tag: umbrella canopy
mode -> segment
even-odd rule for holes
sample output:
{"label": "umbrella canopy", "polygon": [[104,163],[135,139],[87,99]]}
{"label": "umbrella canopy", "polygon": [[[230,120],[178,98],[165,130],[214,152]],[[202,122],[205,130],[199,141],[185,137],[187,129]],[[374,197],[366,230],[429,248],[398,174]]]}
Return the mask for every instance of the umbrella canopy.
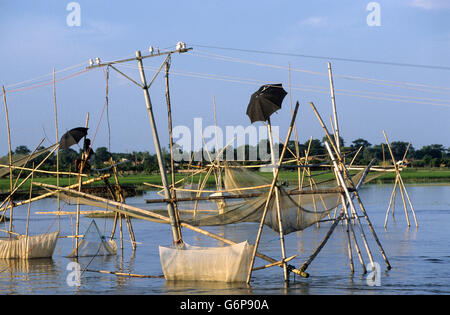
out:
{"label": "umbrella canopy", "polygon": [[248,105],[246,114],[248,115],[252,123],[256,121],[267,121],[271,115],[271,114],[281,108],[282,101],[287,94],[287,92],[283,89],[282,84],[268,84],[260,87],[259,90],[252,94],[250,101]]}
{"label": "umbrella canopy", "polygon": [[68,131],[61,137],[60,141],[60,145],[59,149],[67,149],[71,146],[79,142],[83,137],[87,135],[87,132],[88,128],[81,127],[77,127],[72,129]]}

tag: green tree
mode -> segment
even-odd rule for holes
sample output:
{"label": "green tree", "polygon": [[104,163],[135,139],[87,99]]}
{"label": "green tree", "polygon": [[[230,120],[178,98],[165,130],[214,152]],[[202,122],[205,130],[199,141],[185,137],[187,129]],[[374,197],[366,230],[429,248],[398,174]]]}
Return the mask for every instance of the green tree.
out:
{"label": "green tree", "polygon": [[94,159],[94,164],[96,168],[100,168],[104,166],[104,162],[107,162],[112,156],[111,154],[106,147],[100,147],[95,150]]}
{"label": "green tree", "polygon": [[367,148],[371,146],[371,144],[366,140],[362,138],[355,139],[357,140],[352,141],[351,147],[358,149],[362,146],[363,148]]}
{"label": "green tree", "polygon": [[23,145],[19,145],[21,146],[16,147],[15,151],[12,153],[18,154],[22,154],[27,155],[31,153],[31,151],[26,147],[28,146]]}

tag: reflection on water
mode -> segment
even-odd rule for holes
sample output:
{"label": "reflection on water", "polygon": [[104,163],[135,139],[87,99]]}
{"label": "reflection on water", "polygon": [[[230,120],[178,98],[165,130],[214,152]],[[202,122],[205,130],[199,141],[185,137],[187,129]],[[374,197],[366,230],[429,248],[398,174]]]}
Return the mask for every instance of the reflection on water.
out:
{"label": "reflection on water", "polygon": [[[384,230],[384,219],[393,185],[368,185],[361,190],[361,197],[393,269],[389,271],[384,270],[385,266],[376,244],[370,236],[369,228],[365,228],[375,260],[381,267],[381,287],[369,286],[355,252],[352,253],[356,272],[351,275],[348,258],[345,227],[339,224],[327,244],[308,269],[310,276],[307,280],[291,274],[291,282],[286,286],[283,280],[282,268],[274,267],[254,272],[251,285],[208,282],[169,282],[159,278],[133,278],[93,272],[86,270],[99,270],[158,276],[162,275],[157,246],[171,243],[171,234],[169,226],[140,220],[132,220],[136,239],[139,243],[134,253],[131,248],[127,227],[123,223],[124,248],[114,256],[86,257],[77,259],[81,267],[81,286],[68,285],[67,279],[71,271],[68,266],[74,260],[67,258],[73,248],[73,238],[59,238],[53,259],[13,260],[0,260],[0,294],[405,294],[450,294],[450,245],[449,238],[450,206],[450,185],[408,185],[408,189],[419,223],[419,228],[407,228],[405,216],[401,204],[397,204],[394,218],[390,217],[388,227]],[[287,256],[299,255],[289,263],[298,268],[321,241],[330,226],[328,222],[285,236]],[[56,210],[56,200],[48,199],[32,204],[31,233],[42,233],[55,231],[60,225],[62,235],[72,235],[74,231],[75,216],[63,216],[58,219],[51,215],[38,215],[33,212]],[[205,228],[206,230],[237,242],[245,240],[254,243],[258,224],[253,223],[244,223],[234,225]],[[278,234],[265,227],[261,240],[260,252],[277,259],[281,257],[280,242]],[[183,237],[188,244],[199,246],[224,246],[220,242],[183,228]],[[24,233],[27,207],[17,207],[14,213],[14,226],[16,231]],[[102,233],[108,237],[111,232],[114,220],[105,218],[94,219]],[[144,199],[155,198],[155,192],[147,192],[144,196],[129,198],[127,203],[147,208]],[[83,216],[79,231],[84,232],[92,220]],[[64,205],[64,211],[75,211],[74,205]],[[261,266],[267,263],[257,258],[254,266]],[[94,210],[89,206],[83,206],[81,210]],[[119,233],[117,229],[115,241],[119,244]],[[370,260],[364,257],[365,264]]]}

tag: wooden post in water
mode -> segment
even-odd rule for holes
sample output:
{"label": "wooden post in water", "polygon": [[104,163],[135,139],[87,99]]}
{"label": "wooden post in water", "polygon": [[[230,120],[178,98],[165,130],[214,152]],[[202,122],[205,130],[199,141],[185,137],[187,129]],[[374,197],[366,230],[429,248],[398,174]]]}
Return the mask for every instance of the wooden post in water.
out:
{"label": "wooden post in water", "polygon": [[[78,198],[77,200],[76,218],[75,247],[75,257],[78,257],[79,235],[79,231],[80,211],[80,204]],[[82,157],[78,174],[78,190],[80,193],[82,186],[82,178],[81,173],[82,175],[83,171],[86,161],[85,162],[85,158],[86,157],[87,160],[87,155],[85,157],[84,144],[83,146]],[[89,117],[89,113],[87,113],[85,125],[86,129],[88,127]]]}
{"label": "wooden post in water", "polygon": [[[137,51],[136,54],[144,95],[145,100],[153,135],[153,139],[160,171],[162,183],[164,187],[164,194],[166,198],[170,198],[171,194],[170,193],[165,167],[161,152],[160,144],[154,117],[152,109],[152,105],[148,89],[141,55],[141,51]],[[172,235],[174,244],[178,244],[182,242],[181,230],[179,225],[173,204],[169,202],[167,205],[168,213],[170,218],[172,231]]]}
{"label": "wooden post in water", "polygon": [[[172,123],[172,115],[170,94],[169,85],[169,72],[171,61],[171,54],[169,54],[166,59],[165,64],[165,92],[167,108],[168,116],[169,143],[170,155],[171,179],[171,194],[173,199],[176,199],[175,182],[174,160],[173,151],[173,146]],[[179,223],[179,217],[178,206],[175,201],[173,204],[174,207],[175,221]],[[178,233],[181,237],[181,227],[178,223],[177,228],[179,229]]]}

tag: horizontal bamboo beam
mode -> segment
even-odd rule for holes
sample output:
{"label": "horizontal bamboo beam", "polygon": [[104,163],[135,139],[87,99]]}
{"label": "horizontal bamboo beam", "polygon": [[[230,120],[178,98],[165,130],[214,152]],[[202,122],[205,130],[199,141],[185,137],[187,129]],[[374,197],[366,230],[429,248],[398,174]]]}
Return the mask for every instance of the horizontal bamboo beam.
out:
{"label": "horizontal bamboo beam", "polygon": [[[78,176],[80,175],[79,173],[65,172],[60,171],[56,172],[54,171],[50,171],[35,169],[23,167],[15,166],[12,165],[11,168],[14,169],[16,169],[28,171],[33,171],[37,173],[51,174],[56,175],[54,174],[65,175],[74,176]],[[10,167],[9,165],[1,164],[0,163],[0,168],[8,168]],[[81,176],[85,177],[89,176],[86,174],[81,174]]]}
{"label": "horizontal bamboo beam", "polygon": [[[20,206],[26,204],[49,197],[57,193],[59,191],[53,191],[46,193],[36,197],[23,201],[15,203],[14,202],[14,206]],[[105,174],[105,175],[95,178],[87,180],[83,182],[82,181],[82,185],[86,185],[91,183],[105,179],[110,177],[110,174]],[[78,187],[78,183],[65,187],[68,188],[76,188]],[[8,209],[12,206],[10,205],[2,208],[0,208],[0,212]],[[35,184],[34,182],[33,185]]]}
{"label": "horizontal bamboo beam", "polygon": [[91,272],[93,272],[107,274],[111,274],[119,276],[135,277],[142,278],[164,278],[164,275],[152,276],[154,275],[145,275],[128,273],[118,272],[102,270],[98,270],[86,269],[82,271]]}
{"label": "horizontal bamboo beam", "polygon": [[262,266],[253,268],[252,271],[260,270],[275,266],[279,266],[283,264],[284,263],[288,262],[297,256],[298,256],[297,254],[290,257],[283,260],[283,259],[277,262],[276,262]]}
{"label": "horizontal bamboo beam", "polygon": [[[225,199],[233,199],[250,198],[262,196],[267,193],[249,193],[247,194],[232,195],[218,196],[201,196],[197,197],[175,198],[146,199],[146,203],[169,203],[177,202],[200,201],[220,200]],[[329,194],[342,193],[345,191],[341,188],[337,188],[333,189],[327,189],[311,190],[293,191],[285,192],[289,195],[299,195],[322,194]],[[354,189],[348,188],[349,191],[354,191]]]}

